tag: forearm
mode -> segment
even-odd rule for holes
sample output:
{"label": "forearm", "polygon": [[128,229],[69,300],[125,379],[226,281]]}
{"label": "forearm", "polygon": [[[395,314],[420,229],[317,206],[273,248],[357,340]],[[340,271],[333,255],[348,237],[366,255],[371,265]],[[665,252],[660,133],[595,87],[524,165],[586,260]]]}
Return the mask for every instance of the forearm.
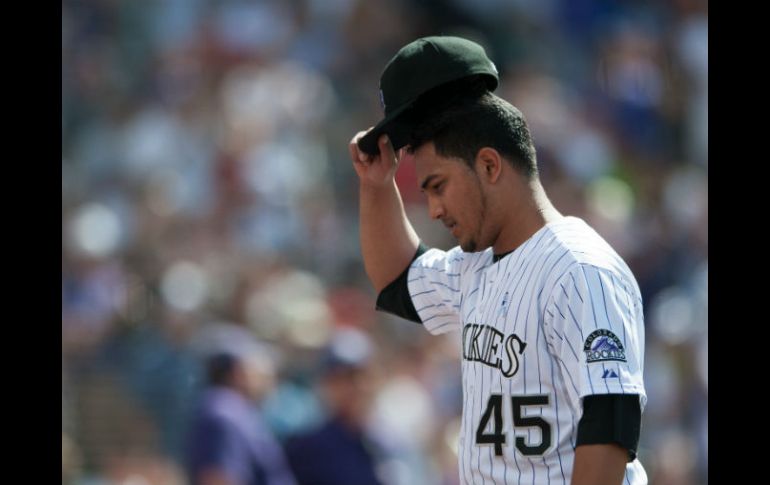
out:
{"label": "forearm", "polygon": [[593,444],[591,445],[581,445],[576,447],[571,485],[621,485],[623,479],[628,458],[627,450],[615,444]]}
{"label": "forearm", "polygon": [[376,291],[380,291],[397,278],[411,261],[419,244],[419,239],[406,215],[401,197],[395,181],[381,187],[373,187],[362,183],[360,187],[360,203],[359,214],[360,236],[361,248],[366,272]]}

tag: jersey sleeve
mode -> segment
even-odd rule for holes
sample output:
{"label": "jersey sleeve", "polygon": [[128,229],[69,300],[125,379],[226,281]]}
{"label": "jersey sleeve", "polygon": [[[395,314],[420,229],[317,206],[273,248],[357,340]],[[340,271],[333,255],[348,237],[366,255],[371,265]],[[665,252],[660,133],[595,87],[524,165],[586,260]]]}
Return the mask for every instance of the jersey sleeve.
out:
{"label": "jersey sleeve", "polygon": [[461,298],[461,270],[465,259],[465,255],[458,246],[451,250],[445,251],[433,248],[421,255],[410,265],[407,281],[408,290],[416,312],[426,329],[433,334],[439,334],[461,329],[461,317],[460,312]]}
{"label": "jersey sleeve", "polygon": [[416,312],[410,296],[407,285],[408,276],[411,263],[428,250],[429,248],[421,242],[416,252],[411,261],[397,278],[382,290],[378,296],[376,302],[376,310],[387,312],[408,320],[418,323],[422,323]]}
{"label": "jersey sleeve", "polygon": [[583,400],[583,413],[578,425],[576,446],[595,444],[602,444],[615,443],[627,450],[629,463],[636,459],[641,427],[641,409],[637,394],[603,394],[586,396]]}
{"label": "jersey sleeve", "polygon": [[544,319],[544,329],[549,346],[561,368],[571,397],[577,402],[589,395],[614,394],[638,394],[642,410],[647,401],[643,383],[644,328],[641,300],[636,283],[627,276],[608,269],[585,264],[576,264],[557,281],[546,304]]}

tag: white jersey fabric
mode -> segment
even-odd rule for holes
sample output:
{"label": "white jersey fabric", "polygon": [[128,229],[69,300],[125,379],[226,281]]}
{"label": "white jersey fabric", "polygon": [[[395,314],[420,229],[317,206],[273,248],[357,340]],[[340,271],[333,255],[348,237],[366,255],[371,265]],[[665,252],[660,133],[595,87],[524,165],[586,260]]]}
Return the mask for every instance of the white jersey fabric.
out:
{"label": "white jersey fabric", "polygon": [[[430,249],[412,262],[408,274],[408,288],[415,308],[426,329],[434,334],[462,331],[462,360],[463,416],[458,448],[460,481],[465,484],[570,484],[573,466],[578,423],[582,415],[582,397],[597,394],[639,394],[641,409],[647,402],[643,382],[644,333],[642,303],[638,284],[625,262],[600,235],[578,217],[565,217],[547,224],[511,253],[494,263],[492,250],[465,254],[458,246],[448,251]],[[627,464],[624,485],[646,485],[647,475],[637,459]]]}

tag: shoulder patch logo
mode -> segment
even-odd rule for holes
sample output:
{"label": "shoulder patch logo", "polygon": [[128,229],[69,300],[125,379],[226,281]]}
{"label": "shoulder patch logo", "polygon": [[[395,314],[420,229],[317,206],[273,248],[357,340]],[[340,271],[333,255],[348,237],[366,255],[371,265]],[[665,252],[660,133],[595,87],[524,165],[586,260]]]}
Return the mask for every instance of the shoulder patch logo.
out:
{"label": "shoulder patch logo", "polygon": [[626,362],[625,350],[621,342],[615,334],[608,330],[604,329],[599,329],[591,333],[585,341],[583,350],[586,354],[587,363],[606,361],[617,361]]}

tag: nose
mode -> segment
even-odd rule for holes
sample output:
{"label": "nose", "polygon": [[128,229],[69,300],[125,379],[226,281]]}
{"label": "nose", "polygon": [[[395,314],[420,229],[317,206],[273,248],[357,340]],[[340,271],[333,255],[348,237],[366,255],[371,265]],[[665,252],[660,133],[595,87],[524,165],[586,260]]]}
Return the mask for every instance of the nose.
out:
{"label": "nose", "polygon": [[428,208],[429,216],[433,219],[441,219],[444,215],[444,209],[442,204],[434,197],[428,197]]}

